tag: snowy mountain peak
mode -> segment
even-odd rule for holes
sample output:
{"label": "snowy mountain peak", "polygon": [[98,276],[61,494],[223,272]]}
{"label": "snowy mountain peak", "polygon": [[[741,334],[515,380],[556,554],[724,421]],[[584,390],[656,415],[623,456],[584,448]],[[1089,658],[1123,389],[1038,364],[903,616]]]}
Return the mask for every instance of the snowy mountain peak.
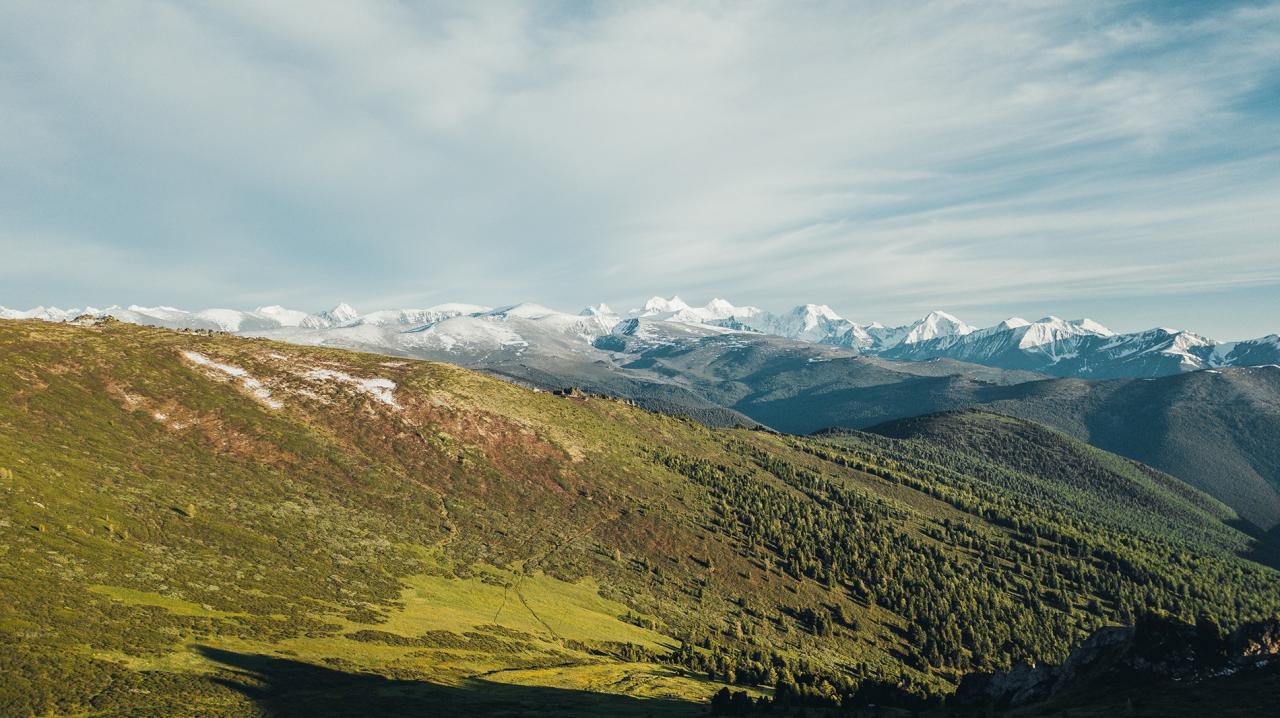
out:
{"label": "snowy mountain peak", "polygon": [[442,321],[456,316],[477,314],[489,311],[489,308],[476,305],[449,303],[437,305],[424,309],[390,309],[377,311],[362,315],[350,324],[383,327],[410,326],[419,327]]}
{"label": "snowy mountain peak", "polygon": [[1199,335],[1189,331],[1178,331],[1174,333],[1174,342],[1175,346],[1188,348],[1199,347],[1212,347],[1216,346],[1216,341]]}
{"label": "snowy mountain peak", "polygon": [[998,330],[1009,330],[1024,327],[1029,325],[1032,323],[1019,317],[1014,316],[1006,319],[999,323],[995,328]]}
{"label": "snowy mountain peak", "polygon": [[310,315],[300,322],[300,326],[311,329],[320,329],[348,324],[360,318],[359,313],[352,307],[344,302],[340,302],[337,306],[329,310]]}
{"label": "snowy mountain peak", "polygon": [[271,305],[255,308],[254,313],[266,318],[277,321],[282,326],[299,326],[307,315],[305,312],[288,309],[279,305]]}
{"label": "snowy mountain peak", "polygon": [[779,319],[780,323],[789,324],[793,327],[790,333],[797,337],[810,334],[815,330],[824,330],[823,333],[831,333],[827,329],[834,325],[839,325],[840,332],[845,332],[852,324],[838,315],[828,305],[806,304],[795,307],[788,315]]}
{"label": "snowy mountain peak", "polygon": [[1113,332],[1101,324],[1090,319],[1065,320],[1055,316],[1050,315],[1038,320],[1035,324],[1049,327],[1056,331],[1072,334],[1091,334],[1099,336],[1113,336]]}
{"label": "snowy mountain peak", "polygon": [[1072,320],[1070,323],[1078,327],[1083,331],[1101,336],[1114,336],[1114,332],[1105,326],[1089,318],[1081,318],[1083,319]]}
{"label": "snowy mountain peak", "polygon": [[1088,335],[1107,336],[1088,330],[1077,321],[1068,321],[1051,315],[1012,331],[1017,332],[1017,346],[1024,350],[1035,350],[1039,353],[1059,359],[1074,355],[1078,337]]}
{"label": "snowy mountain peak", "polygon": [[762,310],[752,306],[736,306],[723,298],[714,298],[699,310],[690,310],[701,316],[704,321],[722,320],[731,318],[742,319],[748,319],[761,314]]}
{"label": "snowy mountain peak", "polygon": [[943,337],[963,336],[973,332],[975,328],[968,325],[954,316],[939,310],[934,310],[911,326],[900,343],[909,344],[919,343]]}
{"label": "snowy mountain peak", "polygon": [[866,344],[865,334],[860,332],[851,334],[850,330],[856,326],[840,317],[824,305],[800,305],[785,314],[777,315],[751,307],[735,307],[732,323],[720,323],[724,325],[792,339],[817,343],[835,344],[857,348]]}
{"label": "snowy mountain peak", "polygon": [[647,301],[642,310],[632,310],[627,316],[667,321],[685,324],[705,324],[718,325],[727,322],[734,323],[763,314],[760,309],[753,307],[739,307],[722,298],[715,298],[702,307],[691,307],[677,296],[667,299],[654,297]]}
{"label": "snowy mountain peak", "polygon": [[674,312],[691,308],[678,295],[674,295],[669,299],[665,299],[659,296],[655,296],[649,299],[645,304],[643,310],[644,314],[649,315]]}
{"label": "snowy mountain peak", "polygon": [[587,316],[610,317],[616,316],[616,313],[604,302],[594,306],[588,306],[580,312],[580,316]]}
{"label": "snowy mountain peak", "polygon": [[[17,310],[0,306],[0,319],[40,319],[45,321],[60,322],[75,318],[82,312],[78,309],[70,309],[64,310],[57,307],[50,307],[40,306],[27,310]],[[88,308],[84,312],[93,313]]]}
{"label": "snowy mountain peak", "polygon": [[832,321],[838,321],[842,319],[838,314],[827,305],[823,304],[806,304],[797,307],[791,311],[795,314],[818,319],[826,319]]}
{"label": "snowy mountain peak", "polygon": [[464,315],[478,314],[490,311],[492,308],[488,306],[463,303],[450,302],[438,304],[429,307],[424,311],[443,314]]}
{"label": "snowy mountain peak", "polygon": [[540,304],[525,302],[509,306],[493,309],[486,313],[487,316],[502,317],[517,317],[529,319],[534,319],[563,314]]}
{"label": "snowy mountain peak", "polygon": [[958,318],[944,311],[938,310],[933,310],[926,315],[921,321],[927,323],[932,323],[936,324],[947,323],[958,326],[967,326]]}
{"label": "snowy mountain peak", "polygon": [[352,321],[360,317],[359,313],[355,309],[345,302],[341,302],[326,313],[336,321],[343,323]]}

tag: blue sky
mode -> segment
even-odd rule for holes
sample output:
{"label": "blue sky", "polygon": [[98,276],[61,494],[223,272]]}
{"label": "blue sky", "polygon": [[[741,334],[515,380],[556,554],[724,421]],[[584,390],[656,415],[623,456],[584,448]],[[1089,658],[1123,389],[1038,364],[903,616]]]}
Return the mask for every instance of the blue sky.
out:
{"label": "blue sky", "polygon": [[657,292],[703,303],[714,295],[778,310],[803,302],[825,302],[855,321],[905,322],[937,307],[980,325],[1011,315],[1091,316],[1121,331],[1171,324],[1228,340],[1280,330],[1280,3],[938,2],[505,4],[231,0],[176,2],[8,2],[0,4],[0,305],[146,304],[319,309],[343,299],[362,309],[456,301],[498,304],[529,300],[569,310],[604,300],[624,309]]}

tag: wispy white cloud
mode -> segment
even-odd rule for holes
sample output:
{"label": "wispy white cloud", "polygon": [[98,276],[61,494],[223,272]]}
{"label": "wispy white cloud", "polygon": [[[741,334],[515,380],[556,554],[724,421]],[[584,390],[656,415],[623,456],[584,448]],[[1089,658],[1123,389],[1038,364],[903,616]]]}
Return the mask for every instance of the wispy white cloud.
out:
{"label": "wispy white cloud", "polygon": [[[830,303],[857,318],[902,319],[936,304],[993,315],[1021,306],[1114,298],[1121,324],[1151,310],[1150,297],[1272,286],[1280,304],[1280,86],[1280,3],[1212,4],[1170,13],[1168,4],[1070,2],[507,4],[321,0],[49,3],[15,0],[0,8],[0,251],[11,259],[0,303],[135,301],[198,304],[270,301],[315,306],[338,296],[362,303],[534,299],[563,306],[675,290],[778,306],[809,299]],[[113,257],[112,277],[60,271],[38,257],[93,257]],[[1224,333],[1275,331],[1261,314],[1222,328]]]}

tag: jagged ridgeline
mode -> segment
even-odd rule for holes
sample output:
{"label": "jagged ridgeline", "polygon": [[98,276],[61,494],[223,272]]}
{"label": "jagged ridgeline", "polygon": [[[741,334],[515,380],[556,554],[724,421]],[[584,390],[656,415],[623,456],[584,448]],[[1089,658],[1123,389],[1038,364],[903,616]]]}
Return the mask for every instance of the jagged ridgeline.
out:
{"label": "jagged ridgeline", "polygon": [[819,705],[897,702],[926,710],[951,693],[964,673],[1008,670],[1016,661],[1060,662],[1089,631],[1152,611],[1229,626],[1273,615],[1280,606],[1280,575],[1261,563],[1230,509],[1167,476],[1022,422],[974,414],[982,439],[952,444],[918,433],[900,438],[854,433],[801,439],[746,429],[719,430],[603,398],[536,392],[449,365],[109,323],[89,327],[4,320],[0,325],[0,714],[307,715],[698,715],[722,687]]}

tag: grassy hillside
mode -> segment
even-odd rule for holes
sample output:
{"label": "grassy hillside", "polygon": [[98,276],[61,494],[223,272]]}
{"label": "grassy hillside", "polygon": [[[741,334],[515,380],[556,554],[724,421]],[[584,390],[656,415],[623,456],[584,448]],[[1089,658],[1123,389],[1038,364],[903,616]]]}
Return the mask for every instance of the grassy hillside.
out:
{"label": "grassy hillside", "polygon": [[872,427],[869,432],[904,441],[877,445],[881,450],[956,470],[980,479],[1004,492],[1047,505],[1060,505],[1118,527],[1133,528],[1142,524],[1149,531],[1160,535],[1175,531],[1202,540],[1229,544],[1232,538],[1222,525],[1235,517],[1233,510],[1170,476],[1139,463],[1105,452],[1050,428],[1032,422],[973,409],[903,419]]}
{"label": "grassy hillside", "polygon": [[[763,695],[774,689],[817,703],[888,695],[943,696],[965,671],[1005,669],[1017,659],[1057,660],[1089,630],[1151,608],[1233,624],[1280,609],[1278,574],[1245,558],[1252,540],[1225,524],[1232,512],[1153,471],[1118,469],[1109,487],[1061,473],[994,472],[989,455],[946,467],[903,442],[859,436],[807,440],[748,430],[716,430],[607,399],[553,396],[446,365],[114,324],[93,327],[0,321],[0,596],[0,715],[307,715],[444,711],[505,715],[694,715],[726,683]],[[1092,516],[1109,491],[1144,503],[1152,494],[1175,530],[1160,532],[1139,510]],[[1131,466],[1099,452],[1101,465]],[[1024,495],[1019,480],[1042,488]]]}

